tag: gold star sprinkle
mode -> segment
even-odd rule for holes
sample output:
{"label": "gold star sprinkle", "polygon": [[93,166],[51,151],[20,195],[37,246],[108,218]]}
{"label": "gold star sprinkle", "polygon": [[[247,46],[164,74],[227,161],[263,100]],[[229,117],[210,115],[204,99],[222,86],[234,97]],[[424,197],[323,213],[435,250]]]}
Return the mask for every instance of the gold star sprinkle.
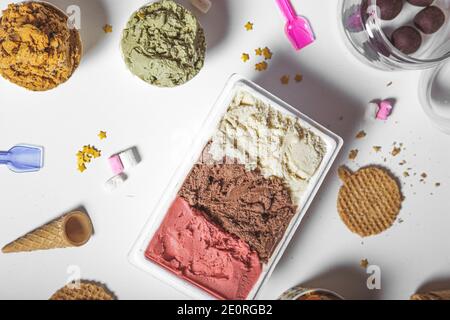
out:
{"label": "gold star sprinkle", "polygon": [[272,54],[271,50],[267,47],[265,47],[262,51],[263,57],[264,55],[265,60],[269,60],[271,59],[273,54]]}
{"label": "gold star sprinkle", "polygon": [[98,134],[98,136],[100,139],[101,140],[106,139],[107,137],[107,133],[104,131],[100,131]]}
{"label": "gold star sprinkle", "polygon": [[255,70],[259,71],[263,71],[267,69],[268,65],[264,60],[263,62],[259,63],[258,62],[255,66]]}
{"label": "gold star sprinkle", "polygon": [[280,80],[283,85],[287,85],[289,82],[289,76],[287,75],[283,75]]}
{"label": "gold star sprinkle", "polygon": [[247,31],[249,31],[253,30],[253,23],[251,23],[250,21],[246,23],[245,26],[244,26]]}
{"label": "gold star sprinkle", "polygon": [[261,48],[257,48],[256,50],[255,48],[255,54],[258,56],[262,56],[263,54],[263,50]]}
{"label": "gold star sprinkle", "polygon": [[296,82],[298,83],[302,81],[303,80],[303,76],[300,74],[296,74],[295,79]]}
{"label": "gold star sprinkle", "polygon": [[250,58],[249,54],[245,53],[243,53],[241,57],[241,59],[243,62],[247,62]]}
{"label": "gold star sprinkle", "polygon": [[111,25],[107,24],[103,27],[103,31],[106,33],[112,33],[113,29]]}
{"label": "gold star sprinkle", "polygon": [[88,146],[83,146],[81,150],[76,153],[77,161],[77,165],[78,171],[83,172],[87,169],[86,164],[91,162],[92,158],[99,158],[101,155],[101,151],[97,149],[93,146],[87,145]]}

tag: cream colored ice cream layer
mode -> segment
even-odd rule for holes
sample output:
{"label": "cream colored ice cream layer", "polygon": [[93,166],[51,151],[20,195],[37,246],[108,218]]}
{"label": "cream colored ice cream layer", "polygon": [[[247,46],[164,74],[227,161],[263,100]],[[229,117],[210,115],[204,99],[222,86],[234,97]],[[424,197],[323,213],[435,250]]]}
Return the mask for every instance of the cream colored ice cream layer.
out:
{"label": "cream colored ice cream layer", "polygon": [[259,168],[265,177],[274,176],[282,178],[291,190],[291,194],[294,204],[298,204],[302,195],[306,189],[311,178],[315,173],[320,165],[326,151],[325,143],[319,136],[301,126],[297,118],[284,114],[278,111],[244,91],[240,91],[235,97],[227,112],[221,121],[218,129],[213,137],[209,152],[215,161],[220,161],[231,158],[246,166],[248,170]]}

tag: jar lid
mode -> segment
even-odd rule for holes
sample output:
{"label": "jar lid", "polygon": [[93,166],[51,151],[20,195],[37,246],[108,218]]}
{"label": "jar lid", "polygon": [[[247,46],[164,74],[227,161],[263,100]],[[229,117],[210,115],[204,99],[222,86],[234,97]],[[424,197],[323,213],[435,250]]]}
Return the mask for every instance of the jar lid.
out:
{"label": "jar lid", "polygon": [[450,134],[450,61],[447,60],[437,67],[424,71],[419,84],[419,93],[420,101],[424,110],[427,115],[436,126],[447,134]]}

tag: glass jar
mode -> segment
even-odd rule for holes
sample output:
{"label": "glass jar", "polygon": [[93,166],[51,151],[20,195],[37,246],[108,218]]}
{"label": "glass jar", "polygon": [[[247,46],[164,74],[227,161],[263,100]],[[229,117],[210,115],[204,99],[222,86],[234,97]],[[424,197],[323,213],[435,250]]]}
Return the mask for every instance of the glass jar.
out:
{"label": "glass jar", "polygon": [[390,39],[393,31],[402,26],[413,26],[413,20],[416,14],[424,8],[412,5],[405,1],[401,12],[394,20],[381,20],[380,11],[376,4],[378,0],[340,0],[340,7],[341,28],[351,49],[362,61],[382,70],[416,70],[434,67],[450,58],[450,0],[435,0],[433,6],[439,7],[446,15],[444,24],[436,33],[429,35],[421,33],[422,43],[418,51],[412,54],[404,54],[393,45]]}
{"label": "glass jar", "polygon": [[279,300],[345,300],[340,295],[332,291],[325,289],[319,289],[305,288],[299,285],[288,290],[282,294],[279,298]]}
{"label": "glass jar", "polygon": [[425,7],[413,6],[407,1],[403,1],[403,7],[399,15],[391,20],[382,20],[380,10],[377,6],[377,0],[340,0],[339,9],[340,28],[343,34],[344,40],[354,55],[366,64],[382,70],[424,70],[419,86],[419,100],[426,114],[434,125],[450,135],[450,0],[435,0],[432,5],[438,7],[444,12],[445,18],[444,22],[438,31],[432,34],[420,33],[422,40],[420,48],[412,54],[406,54],[396,48],[391,41],[392,33],[401,26],[414,26],[414,17]]}

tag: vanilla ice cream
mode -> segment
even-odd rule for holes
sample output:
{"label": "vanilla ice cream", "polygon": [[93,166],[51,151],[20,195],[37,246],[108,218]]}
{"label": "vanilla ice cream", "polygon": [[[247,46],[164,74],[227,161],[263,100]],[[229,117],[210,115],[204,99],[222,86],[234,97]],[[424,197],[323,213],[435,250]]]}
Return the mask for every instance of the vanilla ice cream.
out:
{"label": "vanilla ice cream", "polygon": [[311,178],[320,166],[326,151],[325,143],[321,138],[301,125],[299,119],[282,113],[245,91],[240,91],[235,97],[228,110],[220,123],[217,131],[213,137],[209,151],[215,161],[221,161],[225,159],[235,159],[246,166],[247,170],[252,170],[259,168],[265,177],[276,176],[285,180],[291,192],[291,196],[295,204],[298,204]]}

